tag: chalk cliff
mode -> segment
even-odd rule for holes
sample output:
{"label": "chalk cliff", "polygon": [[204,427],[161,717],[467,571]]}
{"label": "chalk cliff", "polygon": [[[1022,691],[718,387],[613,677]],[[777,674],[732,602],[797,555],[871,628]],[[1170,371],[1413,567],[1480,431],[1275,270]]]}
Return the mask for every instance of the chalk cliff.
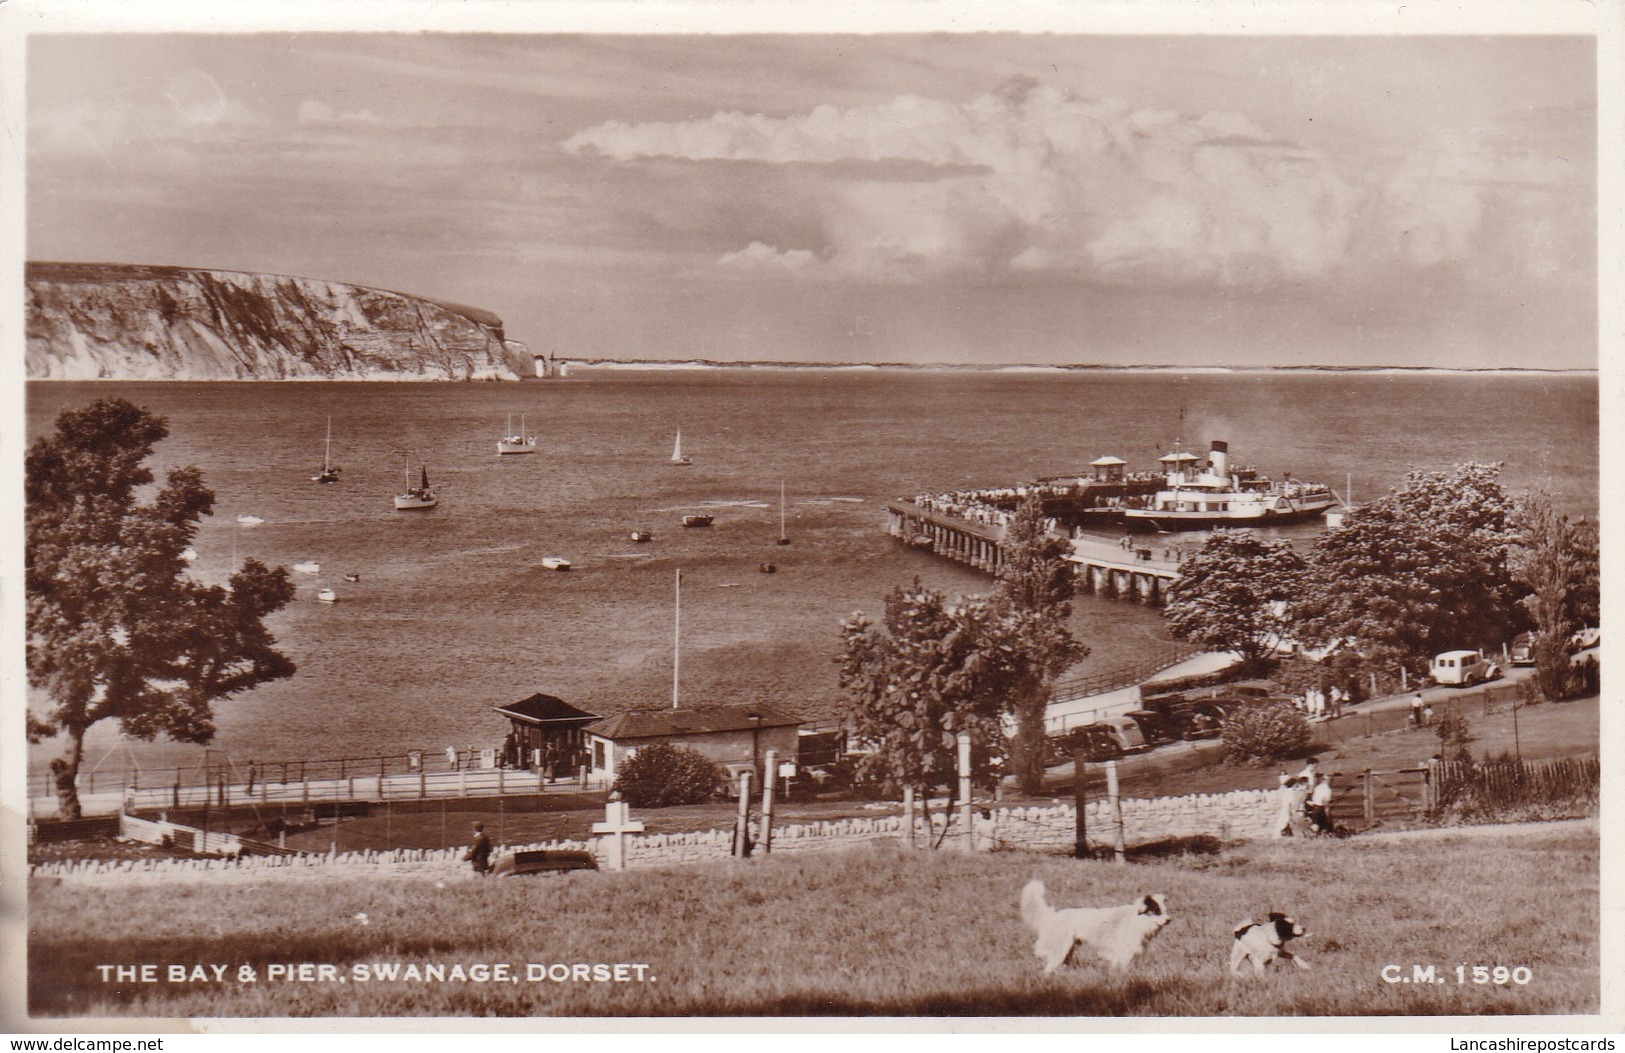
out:
{"label": "chalk cliff", "polygon": [[35,262],[26,266],[26,375],[31,379],[251,380],[348,379],[427,380],[514,379],[533,374],[532,356],[523,343],[506,340],[501,318],[480,309],[331,281],[287,276],[159,266]]}

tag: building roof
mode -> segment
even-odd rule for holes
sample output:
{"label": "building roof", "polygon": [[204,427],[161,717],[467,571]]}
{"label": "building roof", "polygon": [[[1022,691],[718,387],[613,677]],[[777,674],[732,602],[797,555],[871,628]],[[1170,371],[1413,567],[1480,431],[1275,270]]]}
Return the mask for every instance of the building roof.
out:
{"label": "building roof", "polygon": [[538,693],[514,703],[493,707],[497,712],[513,720],[529,724],[549,724],[573,722],[583,724],[600,719],[598,715],[581,710],[554,696]]}
{"label": "building roof", "polygon": [[1107,466],[1126,465],[1126,461],[1115,456],[1107,455],[1090,462],[1091,466]]}
{"label": "building roof", "polygon": [[[682,736],[734,731],[748,731],[755,727],[768,728],[790,726],[799,727],[802,721],[770,707],[757,705],[673,709],[627,712],[606,718],[586,728],[594,735],[614,741]],[[759,724],[751,719],[753,713],[761,718]]]}

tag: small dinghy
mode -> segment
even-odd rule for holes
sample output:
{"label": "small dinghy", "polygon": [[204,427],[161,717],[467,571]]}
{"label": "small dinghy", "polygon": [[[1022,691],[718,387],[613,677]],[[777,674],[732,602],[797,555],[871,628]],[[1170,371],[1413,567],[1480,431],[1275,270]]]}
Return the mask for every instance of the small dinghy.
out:
{"label": "small dinghy", "polygon": [[316,598],[319,602],[328,603],[332,603],[337,602],[338,597],[333,589],[329,587],[324,587],[316,593]]}
{"label": "small dinghy", "polygon": [[292,569],[297,572],[307,574],[316,574],[320,572],[320,566],[319,562],[311,561],[304,562],[293,564]]}
{"label": "small dinghy", "polygon": [[545,569],[557,571],[566,571],[570,570],[572,565],[570,561],[561,557],[552,556],[542,558],[541,564]]}

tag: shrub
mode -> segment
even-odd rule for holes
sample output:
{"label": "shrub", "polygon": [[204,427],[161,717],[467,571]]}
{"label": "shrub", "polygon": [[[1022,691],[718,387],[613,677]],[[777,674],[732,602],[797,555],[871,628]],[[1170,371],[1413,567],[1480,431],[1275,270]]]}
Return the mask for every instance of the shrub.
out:
{"label": "shrub", "polygon": [[724,777],[721,767],[694,749],[663,743],[657,743],[640,749],[622,765],[613,787],[631,806],[645,808],[701,803],[711,798]]}
{"label": "shrub", "polygon": [[1468,719],[1459,711],[1459,707],[1452,705],[1445,708],[1435,723],[1435,732],[1441,744],[1440,754],[1444,760],[1455,762],[1470,761],[1471,757],[1468,745],[1475,740]]}
{"label": "shrub", "polygon": [[1266,702],[1244,707],[1228,716],[1220,726],[1227,762],[1238,764],[1263,765],[1287,758],[1301,752],[1311,742],[1312,732],[1306,717],[1293,706],[1284,702]]}

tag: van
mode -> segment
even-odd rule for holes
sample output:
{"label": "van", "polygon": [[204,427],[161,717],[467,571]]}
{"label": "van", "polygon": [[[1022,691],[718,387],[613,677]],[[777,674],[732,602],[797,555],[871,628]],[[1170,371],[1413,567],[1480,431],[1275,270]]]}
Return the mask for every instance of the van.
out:
{"label": "van", "polygon": [[1478,650],[1454,650],[1437,655],[1431,662],[1430,673],[1435,683],[1442,685],[1466,686],[1493,679],[1500,674],[1498,668]]}

